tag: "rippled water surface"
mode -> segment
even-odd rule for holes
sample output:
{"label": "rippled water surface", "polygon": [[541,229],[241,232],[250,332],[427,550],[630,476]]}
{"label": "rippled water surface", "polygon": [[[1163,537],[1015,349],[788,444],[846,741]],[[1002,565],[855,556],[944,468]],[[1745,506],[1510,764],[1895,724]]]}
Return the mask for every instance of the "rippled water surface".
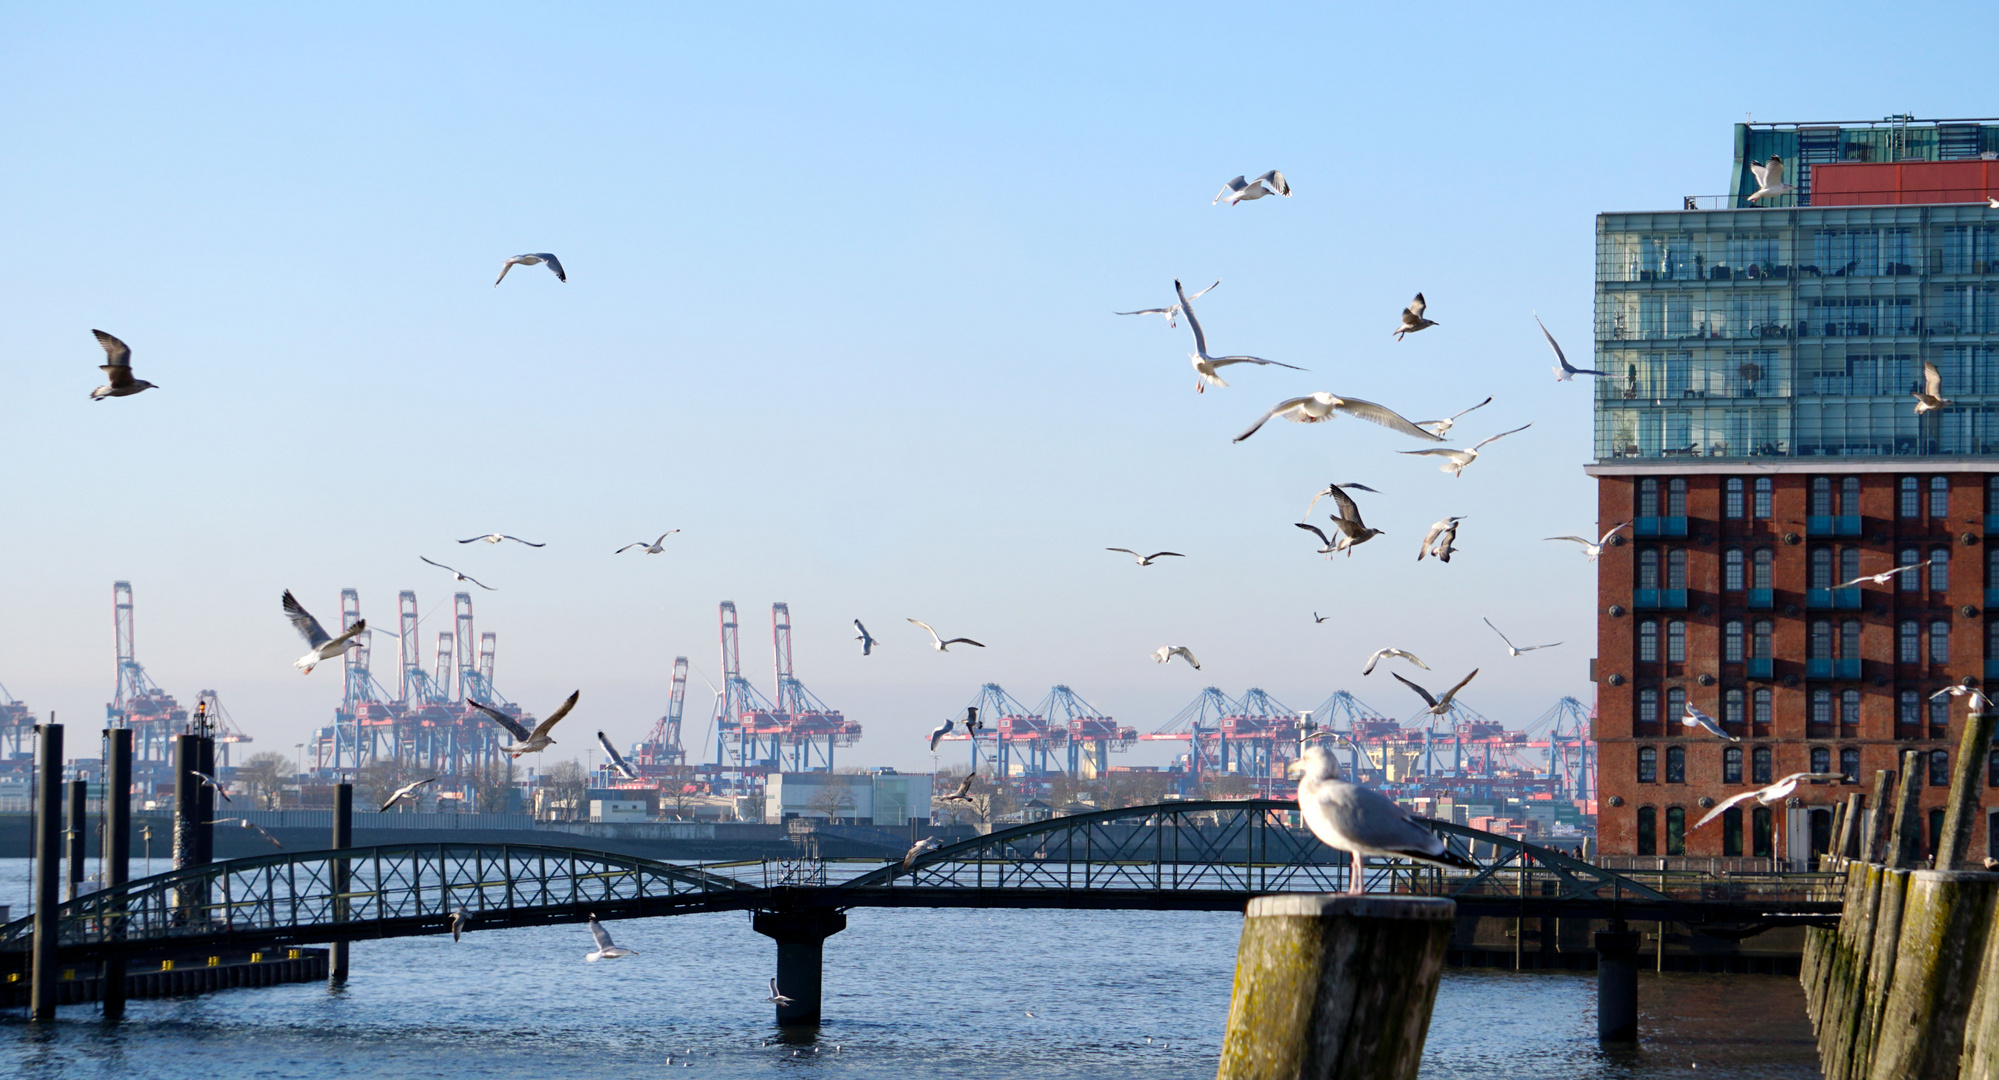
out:
{"label": "rippled water surface", "polygon": [[[29,1078],[468,1077],[658,1076],[687,1067],[687,1076],[825,1075],[861,1078],[1210,1078],[1216,1069],[1241,917],[1195,913],[864,910],[850,912],[849,929],[826,942],[826,1025],[796,1042],[779,1042],[765,997],[775,951],[740,912],[612,923],[615,939],[640,955],[613,962],[583,963],[590,939],[582,926],[479,932],[454,945],[448,937],[356,943],[352,978],[338,991],[319,984],[230,991],[183,1000],[131,1002],[124,1024],[108,1028],[88,1006],[66,1007],[56,1025],[30,1027],[17,1009],[0,1021],[0,1075]],[[1442,982],[1425,1057],[1425,1078],[1818,1077],[1797,981],[1773,976],[1648,975],[1641,978],[1644,1048],[1610,1057],[1596,1048],[1593,975],[1449,971]],[[0,899],[23,911],[25,860],[0,860]]]}

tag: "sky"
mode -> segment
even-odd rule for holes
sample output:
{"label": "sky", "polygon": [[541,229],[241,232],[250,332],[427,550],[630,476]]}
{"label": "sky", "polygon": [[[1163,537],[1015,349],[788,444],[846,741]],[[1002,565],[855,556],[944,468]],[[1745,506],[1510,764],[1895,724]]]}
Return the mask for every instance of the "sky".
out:
{"label": "sky", "polygon": [[[0,269],[0,683],[40,715],[96,729],[115,685],[111,584],[133,582],[138,660],[185,704],[210,687],[259,749],[288,749],[329,720],[342,692],[338,665],[297,673],[302,644],[278,611],[284,589],[332,625],[341,587],[359,588],[364,617],[391,629],[398,589],[446,612],[457,583],[421,555],[473,573],[477,628],[497,632],[497,687],[537,714],[583,690],[559,752],[583,753],[597,728],[628,744],[663,713],[673,656],[693,659],[687,748],[703,757],[720,600],[741,608],[745,676],[770,693],[769,603],[790,603],[797,677],[866,730],[842,762],[929,768],[923,733],[992,681],[1031,706],[1058,682],[1141,733],[1158,729],[1208,685],[1310,709],[1341,688],[1389,715],[1413,717],[1420,702],[1362,660],[1388,644],[1421,654],[1433,690],[1478,667],[1466,704],[1518,727],[1569,695],[1591,701],[1595,576],[1575,547],[1541,540],[1595,527],[1588,385],[1553,381],[1536,311],[1575,360],[1589,355],[1594,216],[1727,191],[1734,122],[1992,116],[1989,82],[1976,65],[1927,63],[1906,14],[1877,5],[1429,6],[1424,15],[1319,5],[560,6],[482,5],[14,5],[0,13],[0,185],[12,254]],[[1459,424],[1450,446],[1533,421],[1454,480],[1405,437],[1348,417],[1230,439],[1279,399],[1318,390],[1375,400],[1422,421],[1495,397]],[[1223,284],[1196,304],[1212,346],[1309,368],[1230,367],[1228,388],[1195,394],[1187,326],[1110,313],[1169,303],[1173,280]],[[1386,535],[1331,561],[1292,523],[1327,481],[1368,483],[1362,511]],[[99,403],[95,327],[124,339],[153,391]],[[1295,193],[1230,208],[1209,203],[1227,179],[1276,167]],[[1923,21],[1975,56],[1991,21],[1972,8],[1932,5]],[[1450,565],[1413,559],[1422,531],[1444,514],[1466,515]],[[493,287],[502,260],[526,250],[558,253],[570,280],[522,267]],[[1421,289],[1439,326],[1396,342],[1396,314]],[[936,654],[909,616],[988,645]],[[1519,640],[1563,645],[1510,659],[1481,616]],[[545,542],[545,549],[454,543],[491,530]],[[1105,546],[1185,552],[1143,570]],[[375,636],[376,678],[392,687],[394,638]],[[1113,763],[1158,764],[1177,744],[1142,744]],[[1151,661],[1167,643],[1193,648],[1203,669]],[[659,556],[613,550],[678,527]],[[1861,62],[1857,46],[1904,40],[1891,60]],[[883,644],[863,658],[849,623],[858,616]]]}

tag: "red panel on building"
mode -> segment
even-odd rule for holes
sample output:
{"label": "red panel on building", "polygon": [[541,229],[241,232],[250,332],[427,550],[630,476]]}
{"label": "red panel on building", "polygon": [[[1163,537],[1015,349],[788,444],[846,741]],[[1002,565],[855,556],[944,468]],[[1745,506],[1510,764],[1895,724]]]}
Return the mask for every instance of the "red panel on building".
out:
{"label": "red panel on building", "polygon": [[1936,162],[1916,161],[1885,163],[1842,162],[1812,165],[1810,201],[1812,206],[1838,206],[1959,203],[1982,202],[1999,192],[1999,160],[1961,160]]}

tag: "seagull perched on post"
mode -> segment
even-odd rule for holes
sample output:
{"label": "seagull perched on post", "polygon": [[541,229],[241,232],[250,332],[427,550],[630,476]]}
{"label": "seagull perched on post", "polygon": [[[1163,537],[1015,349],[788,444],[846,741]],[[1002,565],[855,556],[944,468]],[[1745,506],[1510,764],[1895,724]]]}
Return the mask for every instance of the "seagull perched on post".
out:
{"label": "seagull perched on post", "polygon": [[557,709],[530,731],[520,721],[497,709],[467,697],[466,702],[496,722],[516,739],[517,743],[500,746],[501,751],[515,757],[544,750],[556,741],[549,734],[553,727],[573,709],[581,694],[579,690],[572,693]]}
{"label": "seagull perched on post", "polygon": [[1793,193],[1796,189],[1791,185],[1783,182],[1785,166],[1780,156],[1772,154],[1767,162],[1753,162],[1748,166],[1758,185],[1758,190],[1746,197],[1746,201],[1754,203],[1767,196],[1773,197]]}
{"label": "seagull perched on post", "polygon": [[857,632],[855,640],[862,642],[864,656],[871,655],[872,649],[877,643],[858,619],[854,619],[853,624]]}
{"label": "seagull perched on post", "polygon": [[1342,779],[1336,760],[1321,746],[1309,746],[1287,769],[1288,775],[1298,779],[1298,801],[1303,819],[1316,837],[1329,846],[1350,854],[1349,894],[1364,892],[1364,861],[1366,854],[1413,859],[1461,869],[1475,869],[1474,864],[1451,850],[1447,842],[1410,812],[1377,791]]}
{"label": "seagull perched on post", "polygon": [[392,807],[406,797],[414,796],[419,788],[437,781],[439,777],[434,776],[428,779],[416,781],[406,784],[397,789],[381,804],[380,811],[385,813]]}
{"label": "seagull perched on post", "polygon": [[366,628],[366,619],[358,619],[337,637],[329,636],[318,621],[304,609],[287,589],[282,595],[281,608],[292,624],[308,642],[311,651],[293,662],[305,674],[309,674],[318,663],[333,659],[359,644],[358,637]]}
{"label": "seagull perched on post", "polygon": [[631,543],[617,550],[613,554],[619,554],[634,548],[638,548],[649,554],[657,554],[663,552],[663,541],[668,537],[682,531],[678,529],[672,529],[660,535],[654,542],[648,543],[643,541]]}
{"label": "seagull perched on post", "polygon": [[1727,733],[1715,719],[1688,701],[1681,719],[1683,726],[1690,728],[1698,728],[1718,737],[1731,742],[1741,742],[1740,738]]}
{"label": "seagull perched on post", "polygon": [[1441,562],[1448,563],[1455,550],[1454,543],[1459,523],[1466,516],[1450,516],[1433,524],[1419,546],[1417,561],[1422,561],[1426,554],[1436,557]]}
{"label": "seagull perched on post", "polygon": [[1470,412],[1489,404],[1493,400],[1493,396],[1489,396],[1477,404],[1441,420],[1419,422],[1417,426],[1421,427],[1440,438],[1448,433],[1458,418]]}
{"label": "seagull perched on post", "polygon": [[1209,354],[1204,332],[1191,306],[1190,298],[1185,295],[1180,282],[1175,279],[1176,295],[1189,323],[1196,346],[1196,353],[1190,356],[1190,360],[1197,373],[1197,393],[1204,392],[1206,383],[1226,388],[1229,384],[1218,375],[1217,369],[1231,364],[1244,363],[1282,367],[1293,370],[1306,370],[1292,365],[1246,355],[1232,355],[1217,357]]}
{"label": "seagull perched on post", "polygon": [[[1152,308],[1126,312],[1113,312],[1117,315],[1130,315],[1161,314],[1165,319],[1170,328],[1177,328],[1177,319],[1183,310],[1182,305],[1177,301],[1173,305],[1163,308]],[[1198,298],[1219,285],[1219,279],[1208,287],[1192,295],[1187,299]]]}
{"label": "seagull perched on post", "polygon": [[1792,794],[1801,781],[1830,780],[1845,780],[1845,775],[1841,773],[1800,772],[1787,775],[1765,787],[1731,796],[1717,803],[1710,812],[1693,825],[1692,829],[1697,829],[1721,816],[1726,810],[1746,800],[1753,799],[1766,806],[1778,803]]}
{"label": "seagull perched on post", "polygon": [[1420,331],[1429,327],[1439,324],[1424,317],[1427,306],[1424,296],[1420,291],[1401,314],[1399,328],[1391,333],[1399,342],[1406,334]]}
{"label": "seagull perched on post", "polygon": [[1168,663],[1176,655],[1184,658],[1186,662],[1196,670],[1200,670],[1201,666],[1191,651],[1188,647],[1168,645],[1160,647],[1153,653],[1153,657],[1157,663]]}
{"label": "seagull perched on post", "polygon": [[1424,714],[1442,716],[1448,712],[1456,694],[1478,674],[1478,668],[1474,670],[1443,694],[1441,698],[1433,697],[1431,693],[1421,686],[1395,672],[1391,672],[1392,676],[1419,694],[1429,704]]}
{"label": "seagull perched on post", "polygon": [[1442,438],[1418,426],[1392,410],[1375,403],[1355,398],[1347,398],[1321,391],[1306,396],[1282,400],[1232,441],[1238,443],[1252,436],[1271,419],[1278,418],[1300,423],[1317,423],[1330,419],[1335,412],[1343,412],[1356,417],[1426,441],[1441,442]]}
{"label": "seagull perched on post", "polygon": [[1835,586],[1835,589],[1854,587],[1870,582],[1877,585],[1886,585],[1899,574],[1924,568],[1930,564],[1932,560],[1925,560],[1918,563],[1895,567],[1891,569],[1877,574],[1861,576]]}
{"label": "seagull perched on post", "polygon": [[510,535],[498,533],[490,533],[458,541],[462,544],[484,541],[490,544],[495,544],[509,540],[528,546],[537,548],[546,547],[545,543],[538,543],[527,541]]}
{"label": "seagull perched on post", "polygon": [[593,914],[589,916],[588,926],[596,948],[584,956],[586,962],[615,959],[630,955],[636,955],[636,950],[614,945],[609,935]]}
{"label": "seagull perched on post", "polygon": [[632,768],[602,731],[597,731],[597,739],[607,755],[607,762],[610,767],[626,780],[637,781],[640,777],[636,770]]}
{"label": "seagull perched on post", "polygon": [[506,260],[495,283],[495,288],[501,282],[514,265],[530,266],[546,264],[550,271],[558,277],[559,281],[566,282],[566,273],[555,255],[547,253],[530,253],[516,256]]}
{"label": "seagull perched on post", "polygon": [[1939,369],[1931,362],[1925,361],[1923,365],[1924,381],[1924,390],[1912,393],[1917,400],[1914,412],[1919,415],[1930,411],[1939,410],[1953,403],[1952,399],[1942,397],[1942,381]]}
{"label": "seagull perched on post", "polygon": [[1478,458],[1480,449],[1494,441],[1532,426],[1531,422],[1518,428],[1497,434],[1482,441],[1467,449],[1429,449],[1398,452],[1404,454],[1437,456],[1446,458],[1447,462],[1439,467],[1441,471],[1460,477],[1463,470]]}
{"label": "seagull perched on post", "polygon": [[948,651],[948,647],[953,644],[964,644],[984,648],[983,644],[971,639],[962,637],[947,639],[942,639],[930,625],[910,617],[906,620],[922,628],[931,635],[935,651],[944,652]]}
{"label": "seagull perched on post", "polygon": [[1580,545],[1588,561],[1596,561],[1613,536],[1621,530],[1631,525],[1631,520],[1616,525],[1607,531],[1594,543],[1585,538],[1571,535],[1543,538],[1548,541],[1571,541]]}
{"label": "seagull perched on post", "polygon": [[1554,372],[1556,381],[1571,381],[1575,375],[1582,374],[1597,376],[1604,376],[1608,373],[1597,370],[1576,368],[1567,361],[1565,355],[1551,334],[1535,313],[1535,318],[1551,348],[1557,357],[1558,365],[1550,370]]}
{"label": "seagull perched on post", "polygon": [[1241,175],[1229,181],[1211,202],[1211,207],[1226,198],[1232,206],[1244,201],[1253,201],[1273,193],[1289,198],[1291,190],[1281,171],[1272,169],[1252,181]]}
{"label": "seagull perched on post", "polygon": [[1143,555],[1134,550],[1118,547],[1107,547],[1106,550],[1128,554],[1134,556],[1139,567],[1151,566],[1155,560],[1162,557],[1185,557],[1182,553],[1167,551],[1161,551],[1148,555]]}
{"label": "seagull perched on post", "polygon": [[452,574],[457,581],[469,582],[489,591],[498,591],[492,587],[488,586],[474,578],[444,564],[436,562],[420,555],[420,560],[435,567],[445,569]]}
{"label": "seagull perched on post", "polygon": [[1482,621],[1498,635],[1507,646],[1510,656],[1518,657],[1526,652],[1552,647],[1559,646],[1562,642],[1522,647],[1515,647],[1506,635],[1490,622],[1489,618],[1482,617]]}
{"label": "seagull perched on post", "polygon": [[1430,670],[1428,666],[1413,653],[1397,648],[1382,648],[1371,654],[1366,663],[1362,672],[1363,676],[1369,675],[1382,659],[1391,657],[1404,659],[1425,670]]}
{"label": "seagull perched on post", "polygon": [[100,401],[107,397],[131,396],[157,385],[144,380],[135,379],[131,372],[131,349],[119,339],[102,331],[93,329],[93,333],[106,353],[106,363],[99,366],[108,376],[107,385],[94,389],[89,396],[94,401]]}

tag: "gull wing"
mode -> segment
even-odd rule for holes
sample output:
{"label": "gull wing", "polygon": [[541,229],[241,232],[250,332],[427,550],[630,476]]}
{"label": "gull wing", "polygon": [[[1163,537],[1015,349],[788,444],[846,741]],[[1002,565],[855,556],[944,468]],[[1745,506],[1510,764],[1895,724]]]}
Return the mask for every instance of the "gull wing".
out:
{"label": "gull wing", "polygon": [[1766,174],[1770,186],[1781,185],[1784,181],[1785,167],[1780,155],[1772,154],[1768,161]]}
{"label": "gull wing", "polygon": [[1323,546],[1330,546],[1331,542],[1323,532],[1317,527],[1309,523],[1294,523],[1295,527],[1301,528],[1309,531],[1319,538]]}
{"label": "gull wing", "polygon": [[663,543],[664,539],[681,531],[680,529],[676,528],[663,533],[655,540],[651,546],[656,546]]}
{"label": "gull wing", "polygon": [[1577,370],[1566,360],[1565,355],[1559,345],[1545,326],[1538,318],[1537,312],[1534,317],[1545,338],[1557,357],[1559,364],[1563,370],[1572,373]]}
{"label": "gull wing", "polygon": [[1581,537],[1569,535],[1568,536],[1548,537],[1543,539],[1549,541],[1559,541],[1563,540],[1575,542],[1585,547],[1598,546],[1588,539]]}
{"label": "gull wing", "polygon": [[1248,186],[1246,176],[1239,176],[1228,182],[1211,203],[1211,206],[1216,204],[1223,198],[1240,191]]}
{"label": "gull wing", "polygon": [[1429,707],[1433,709],[1438,705],[1437,699],[1427,690],[1419,685],[1395,672],[1391,672],[1392,676],[1419,694],[1426,702]]}
{"label": "gull wing", "polygon": [[1148,559],[1156,559],[1162,557],[1185,557],[1183,553],[1168,551],[1160,551],[1146,557]]}
{"label": "gull wing", "polygon": [[600,952],[608,950],[615,947],[611,937],[596,919],[592,916],[588,921],[589,930],[597,947]]}
{"label": "gull wing", "polygon": [[1188,299],[1198,298],[1204,295],[1220,284],[1219,278],[1209,286],[1193,294]]}
{"label": "gull wing", "polygon": [[[1356,503],[1336,484],[1329,484],[1328,493],[1335,502],[1339,518],[1351,523],[1357,528],[1365,528]],[[1343,526],[1341,531],[1349,531]]]}
{"label": "gull wing", "polygon": [[[1271,419],[1283,413],[1294,409],[1312,399],[1308,397],[1297,397],[1281,401],[1240,434],[1231,441],[1238,443],[1252,436]],[[1190,324],[1194,323],[1190,314],[1189,318]]]}
{"label": "gull wing", "polygon": [[542,260],[560,281],[566,282],[566,273],[559,260],[555,255],[548,253],[535,253],[538,258]]}
{"label": "gull wing", "polygon": [[121,340],[100,330],[93,329],[92,332],[107,354],[107,362],[104,366],[106,370],[112,367],[130,368],[131,349]]}
{"label": "gull wing", "polygon": [[1925,361],[1923,367],[1924,373],[1925,393],[1931,397],[1940,397],[1942,392],[1942,383],[1940,371],[1933,362]]}
{"label": "gull wing", "polygon": [[941,738],[949,733],[956,721],[948,718],[942,725],[932,731],[930,738],[930,751],[934,753]]}
{"label": "gull wing", "polygon": [[1134,315],[1153,314],[1170,315],[1178,313],[1175,308],[1151,308],[1132,311],[1114,312],[1115,315]]}
{"label": "gull wing", "polygon": [[517,742],[525,742],[531,737],[527,728],[514,718],[497,709],[467,697],[466,702],[494,721],[511,734]]}
{"label": "gull wing", "polygon": [[1273,191],[1288,198],[1291,194],[1291,190],[1286,180],[1280,171],[1273,169],[1257,178],[1257,182],[1268,184]]}
{"label": "gull wing", "polygon": [[1531,423],[1522,426],[1490,437],[1476,444],[1471,448],[1474,452],[1499,439],[1526,429],[1532,426],[1532,421]]}
{"label": "gull wing", "polygon": [[596,737],[608,756],[613,768],[627,779],[636,780],[638,776],[603,732],[599,730]]}
{"label": "gull wing", "polygon": [[1490,623],[1489,618],[1482,617],[1482,620],[1505,642],[1510,649],[1514,647],[1509,638],[1493,624]]}
{"label": "gull wing", "polygon": [[545,547],[546,543],[538,543],[529,541],[509,535],[503,534],[503,539],[511,540],[531,547],[540,548]]}
{"label": "gull wing", "polygon": [[1107,547],[1105,550],[1130,554],[1137,558],[1144,558],[1131,549],[1127,549],[1119,547]]}
{"label": "gull wing", "polygon": [[1190,649],[1184,646],[1173,647],[1173,653],[1177,654],[1183,657],[1195,670],[1199,670],[1201,666]]}
{"label": "gull wing", "polygon": [[982,648],[986,646],[972,639],[960,637],[949,639],[944,639],[941,643],[945,645],[954,644],[965,644]]}
{"label": "gull wing", "polygon": [[1179,280],[1175,278],[1175,288],[1180,307],[1188,322],[1192,331],[1196,345],[1197,353],[1204,359],[1209,358],[1204,333]]}
{"label": "gull wing", "polygon": [[286,590],[282,597],[282,608],[287,617],[312,648],[317,648],[331,639],[319,622],[300,605],[290,591]]}
{"label": "gull wing", "polygon": [[1474,669],[1457,684],[1448,690],[1439,701],[1439,706],[1446,706],[1451,702],[1455,695],[1475,677],[1479,669]]}
{"label": "gull wing", "polygon": [[1293,370],[1310,370],[1296,366],[1247,355],[1232,355],[1221,357],[1207,357],[1211,366],[1219,367],[1246,362],[1262,365],[1278,366]]}
{"label": "gull wing", "polygon": [[942,641],[935,631],[929,624],[913,618],[908,618],[907,621],[920,627],[926,631],[933,639],[933,644]]}
{"label": "gull wing", "polygon": [[1489,404],[1494,398],[1489,395],[1486,399],[1475,405],[1452,415],[1450,419],[1454,421],[1459,418],[1468,413]]}
{"label": "gull wing", "polygon": [[420,555],[420,560],[430,565],[447,570],[455,575],[460,572],[444,564],[436,562]]}
{"label": "gull wing", "polygon": [[1770,169],[1762,163],[1751,161],[1749,168],[1758,185],[1759,189],[1770,186],[1768,178]]}
{"label": "gull wing", "polygon": [[1757,797],[1761,789],[1758,789],[1733,795],[1717,803],[1709,812],[1693,825],[1689,831],[1696,830],[1719,817],[1727,810],[1747,800]]}
{"label": "gull wing", "polygon": [[1427,306],[1424,296],[1419,292],[1405,310],[1407,314],[1416,320],[1420,320],[1426,310]]}
{"label": "gull wing", "polygon": [[1631,525],[1632,521],[1626,521],[1613,526],[1610,530],[1606,531],[1597,543],[1600,545],[1605,544],[1619,531]]}
{"label": "gull wing", "polygon": [[1367,421],[1383,426],[1400,433],[1428,441],[1441,442],[1442,438],[1418,426],[1394,411],[1376,403],[1354,398],[1340,398],[1335,405],[1336,409]]}
{"label": "gull wing", "polygon": [[572,693],[556,710],[538,724],[530,737],[535,738],[546,737],[555,724],[565,717],[576,704],[580,696],[580,689]]}

